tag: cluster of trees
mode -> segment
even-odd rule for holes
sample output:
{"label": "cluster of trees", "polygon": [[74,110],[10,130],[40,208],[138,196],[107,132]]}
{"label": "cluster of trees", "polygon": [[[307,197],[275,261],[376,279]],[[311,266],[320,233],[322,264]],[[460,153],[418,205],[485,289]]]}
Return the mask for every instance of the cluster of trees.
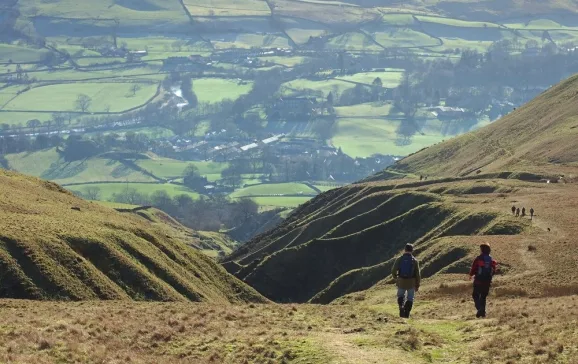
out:
{"label": "cluster of trees", "polygon": [[25,152],[31,152],[59,146],[63,143],[62,137],[58,135],[39,135],[34,138],[30,138],[24,135],[20,135],[13,137],[0,137],[0,155]]}
{"label": "cluster of trees", "polygon": [[409,77],[409,90],[402,97],[421,104],[437,104],[441,98],[445,99],[446,106],[452,106],[465,108],[477,114],[487,114],[493,118],[512,110],[511,106],[505,109],[498,104],[511,103],[517,105],[527,102],[543,90],[578,71],[578,60],[577,53],[571,44],[560,47],[549,41],[541,46],[534,39],[524,43],[515,40],[502,40],[493,44],[487,52],[483,53],[473,50],[463,50],[459,62],[453,62],[445,59],[425,62],[414,59],[411,63],[411,71]]}
{"label": "cluster of trees", "polygon": [[147,134],[143,133],[128,132],[122,135],[116,133],[102,134],[97,134],[91,137],[76,135],[71,135],[65,139],[61,136],[57,134],[45,135],[47,134],[39,134],[31,138],[23,134],[15,136],[6,136],[0,137],[0,154],[5,154],[27,152],[32,152],[54,147],[62,147],[64,155],[67,160],[76,160],[93,157],[101,153],[115,150],[139,153],[145,152],[161,143],[150,138]]}
{"label": "cluster of trees", "polygon": [[[241,226],[259,215],[258,206],[252,199],[244,198],[230,201],[225,195],[202,196],[196,200],[186,193],[172,197],[165,190],[158,190],[148,195],[128,186],[126,189],[118,193],[113,194],[112,201],[122,203],[145,206],[153,206],[176,218],[185,225],[193,229],[207,231],[218,231],[223,228],[230,229]],[[99,188],[90,186],[77,193],[82,197],[94,200],[99,200],[102,196]]]}

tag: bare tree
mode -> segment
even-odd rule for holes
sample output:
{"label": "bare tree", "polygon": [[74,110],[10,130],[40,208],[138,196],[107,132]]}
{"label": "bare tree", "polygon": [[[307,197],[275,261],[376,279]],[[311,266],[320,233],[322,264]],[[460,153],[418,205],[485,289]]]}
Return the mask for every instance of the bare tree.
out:
{"label": "bare tree", "polygon": [[36,133],[36,129],[41,125],[41,122],[37,119],[31,119],[33,120],[28,120],[26,124],[28,128],[32,129],[32,133],[34,134]]}
{"label": "bare tree", "polygon": [[90,108],[92,101],[92,99],[88,96],[84,94],[79,94],[75,102],[75,108],[76,110],[80,110],[82,112],[88,112],[86,111]]}
{"label": "bare tree", "polygon": [[130,91],[132,92],[132,96],[135,96],[137,92],[141,89],[141,86],[140,85],[135,83],[131,86]]}
{"label": "bare tree", "polygon": [[85,187],[83,194],[84,197],[89,200],[99,200],[101,196],[101,189],[98,187],[94,186],[90,186],[86,188]]}
{"label": "bare tree", "polygon": [[59,133],[61,132],[64,126],[65,122],[65,117],[62,115],[58,113],[53,113],[51,117],[52,117],[53,123]]}

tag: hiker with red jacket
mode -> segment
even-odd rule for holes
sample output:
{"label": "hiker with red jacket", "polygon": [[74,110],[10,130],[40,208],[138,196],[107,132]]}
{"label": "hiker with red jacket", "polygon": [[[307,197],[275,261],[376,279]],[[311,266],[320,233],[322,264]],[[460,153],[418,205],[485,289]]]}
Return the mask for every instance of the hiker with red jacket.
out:
{"label": "hiker with red jacket", "polygon": [[418,260],[413,255],[413,245],[407,244],[403,255],[396,260],[392,269],[392,276],[397,282],[397,286],[398,290],[397,294],[400,313],[400,317],[408,318],[412,309],[415,295],[415,293],[419,291],[421,276],[419,264]]}
{"label": "hiker with red jacket", "polygon": [[472,296],[477,310],[476,318],[486,317],[486,298],[487,298],[493,277],[496,271],[497,263],[490,255],[491,249],[489,244],[480,244],[481,255],[476,258],[473,263],[469,274],[470,278],[474,277],[473,292]]}

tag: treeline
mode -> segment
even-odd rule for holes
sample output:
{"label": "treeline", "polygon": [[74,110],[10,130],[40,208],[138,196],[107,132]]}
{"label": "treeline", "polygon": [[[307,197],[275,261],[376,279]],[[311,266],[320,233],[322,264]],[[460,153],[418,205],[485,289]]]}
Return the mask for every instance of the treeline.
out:
{"label": "treeline", "polygon": [[31,138],[25,135],[11,136],[0,137],[0,155],[27,152],[33,152],[58,147],[65,160],[70,161],[78,160],[93,157],[102,153],[117,150],[139,153],[148,151],[149,148],[162,144],[153,140],[145,133],[128,132],[123,135],[115,133],[103,134],[99,134],[89,137],[77,135],[70,135],[66,139],[57,134],[49,135],[40,134],[35,137]]}
{"label": "treeline", "polygon": [[[259,215],[259,207],[253,200],[246,198],[230,200],[224,195],[201,196],[196,199],[187,194],[182,194],[172,197],[165,190],[158,190],[149,194],[141,192],[132,187],[128,187],[124,190],[113,194],[110,200],[119,203],[144,206],[153,206],[165,212],[178,220],[184,225],[196,230],[211,231],[219,231],[223,229],[232,229],[247,223]],[[97,200],[102,198],[100,187],[88,186],[81,191],[74,193],[81,197],[92,200]]]}

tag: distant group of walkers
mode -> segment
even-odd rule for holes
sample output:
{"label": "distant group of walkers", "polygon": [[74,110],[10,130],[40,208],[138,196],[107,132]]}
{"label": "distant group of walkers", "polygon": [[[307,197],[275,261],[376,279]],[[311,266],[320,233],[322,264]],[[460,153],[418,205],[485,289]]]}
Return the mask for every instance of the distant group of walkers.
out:
{"label": "distant group of walkers", "polygon": [[[514,215],[517,217],[525,217],[526,215],[526,209],[524,206],[520,211],[520,208],[514,205],[511,209],[513,215]],[[531,219],[532,221],[535,213],[535,210],[532,208],[529,209]]]}
{"label": "distant group of walkers", "polygon": [[[410,314],[412,310],[415,297],[415,293],[419,291],[421,280],[421,274],[419,262],[413,255],[413,245],[407,244],[403,255],[398,258],[395,262],[392,269],[392,275],[397,283],[397,299],[400,317],[409,318]],[[491,283],[497,267],[497,262],[490,256],[491,250],[489,243],[480,245],[481,254],[475,258],[470,270],[469,275],[470,281],[473,277],[473,290],[472,297],[477,311],[476,318],[482,318],[486,317],[486,300],[490,289]]]}

